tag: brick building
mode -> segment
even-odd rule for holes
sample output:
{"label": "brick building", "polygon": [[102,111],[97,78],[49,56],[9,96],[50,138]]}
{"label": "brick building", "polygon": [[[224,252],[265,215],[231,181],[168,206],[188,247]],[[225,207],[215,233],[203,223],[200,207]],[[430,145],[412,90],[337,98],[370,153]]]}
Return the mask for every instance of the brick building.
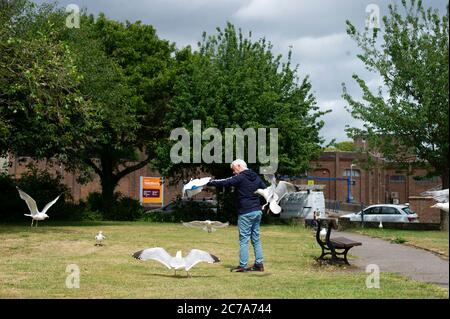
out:
{"label": "brick building", "polygon": [[[311,162],[308,174],[316,179],[315,183],[324,185],[324,194],[326,199],[343,203],[348,201],[350,192],[352,202],[362,203],[366,206],[381,203],[404,203],[411,202],[411,208],[420,214],[422,220],[429,222],[440,222],[439,211],[431,208],[420,200],[420,193],[440,184],[440,178],[427,179],[422,177],[427,173],[424,169],[412,170],[389,168],[385,160],[380,156],[375,156],[369,168],[367,160],[362,153],[355,152],[325,151],[319,159]],[[75,201],[86,198],[90,192],[101,192],[100,182],[97,176],[93,181],[83,185],[77,182],[76,175],[65,170],[63,165],[59,165],[49,161],[41,161],[35,164],[39,169],[60,173],[65,184],[70,187]],[[159,173],[148,168],[144,167],[128,175],[121,180],[116,190],[126,196],[139,199],[139,184],[140,176],[160,177]],[[7,160],[3,159],[3,164],[10,163],[5,167],[11,175],[18,177],[27,170],[26,165],[31,161],[28,157],[19,159],[11,157]],[[175,182],[169,179],[165,182],[164,193],[164,202],[167,203],[181,194],[182,182]],[[305,180],[294,180],[294,182],[305,184]],[[352,182],[349,189],[348,180],[351,176]],[[212,195],[200,193],[204,196]]]}
{"label": "brick building", "polygon": [[[332,200],[347,201],[348,195],[348,184],[346,179],[351,178],[350,192],[354,202],[363,203],[367,205],[382,203],[408,203],[411,196],[418,196],[422,192],[427,190],[440,184],[440,178],[423,178],[427,172],[423,169],[403,169],[392,167],[392,164],[386,163],[382,158],[376,158],[372,167],[368,167],[368,162],[361,153],[353,152],[346,152],[332,151],[326,152],[316,161],[311,161],[311,168],[308,172],[309,176],[317,177],[317,183],[325,185],[324,193],[326,198]],[[319,180],[322,178],[338,178],[341,180]]]}

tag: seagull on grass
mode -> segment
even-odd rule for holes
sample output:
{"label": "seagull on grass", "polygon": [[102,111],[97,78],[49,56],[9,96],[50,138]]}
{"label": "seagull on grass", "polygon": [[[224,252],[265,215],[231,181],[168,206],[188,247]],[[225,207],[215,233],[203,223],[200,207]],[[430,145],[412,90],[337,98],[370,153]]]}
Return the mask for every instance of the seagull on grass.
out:
{"label": "seagull on grass", "polygon": [[43,220],[50,217],[46,214],[46,213],[51,206],[56,203],[56,202],[59,198],[62,195],[60,195],[46,205],[40,213],[38,209],[37,205],[34,199],[18,187],[16,185],[16,187],[19,192],[20,197],[25,201],[31,213],[32,214],[24,214],[25,216],[29,216],[32,218],[31,227],[33,226],[33,223],[36,219],[36,227],[38,226],[38,222],[39,220]]}
{"label": "seagull on grass", "polygon": [[430,207],[434,208],[438,208],[448,213],[449,213],[449,189],[445,189],[443,190],[431,191],[427,191],[420,194],[423,196],[429,196],[433,197],[434,200],[439,202]]}
{"label": "seagull on grass", "polygon": [[183,222],[183,225],[187,227],[201,229],[208,232],[209,233],[213,232],[220,228],[223,228],[229,226],[229,223],[223,223],[218,221],[214,221],[207,220],[203,221],[199,221]]}
{"label": "seagull on grass", "polygon": [[135,253],[132,256],[137,259],[142,260],[154,260],[159,262],[166,266],[169,269],[175,269],[175,276],[178,269],[184,268],[188,277],[190,277],[189,270],[199,262],[215,263],[220,261],[219,258],[205,251],[200,250],[196,249],[192,249],[186,257],[182,257],[181,251],[177,251],[175,257],[171,256],[164,248],[159,247],[155,247],[142,250]]}
{"label": "seagull on grass", "polygon": [[263,210],[268,203],[270,209],[274,214],[278,214],[281,212],[281,208],[279,205],[279,203],[284,196],[290,193],[297,191],[296,187],[292,183],[281,181],[277,184],[276,179],[274,174],[267,174],[263,176],[272,184],[270,186],[264,189],[259,189],[254,192],[259,195],[265,198],[266,204],[263,205]]}
{"label": "seagull on grass", "polygon": [[97,235],[95,236],[96,242],[95,246],[103,246],[102,241],[107,238],[104,236],[102,231],[99,231]]}

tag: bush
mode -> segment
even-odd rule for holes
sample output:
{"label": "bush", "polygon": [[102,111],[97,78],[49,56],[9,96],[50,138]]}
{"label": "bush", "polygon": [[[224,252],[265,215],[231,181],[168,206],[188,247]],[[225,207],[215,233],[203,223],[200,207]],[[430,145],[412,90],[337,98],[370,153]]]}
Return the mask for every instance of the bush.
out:
{"label": "bush", "polygon": [[392,243],[401,244],[405,243],[406,242],[408,241],[402,237],[398,236],[391,240]]}
{"label": "bush", "polygon": [[24,218],[23,213],[29,212],[27,207],[25,212],[22,205],[23,201],[20,198],[17,191],[15,187],[16,183],[15,179],[11,176],[2,172],[0,175],[0,221],[12,221],[22,219]]}
{"label": "bush", "polygon": [[117,208],[116,215],[114,219],[115,220],[133,221],[142,218],[145,209],[141,206],[139,201],[128,197],[121,197],[117,203]]}
{"label": "bush", "polygon": [[72,200],[70,189],[62,183],[62,177],[59,175],[53,176],[45,171],[40,171],[33,166],[28,166],[29,170],[18,179],[6,174],[0,174],[0,201],[1,209],[0,220],[5,221],[20,221],[24,219],[24,214],[29,214],[29,209],[25,201],[21,199],[16,188],[16,185],[32,197],[36,202],[38,209],[42,210],[46,204],[61,195],[59,199],[48,211],[51,220],[77,220],[81,218],[82,212],[75,204],[66,202]]}
{"label": "bush", "polygon": [[112,211],[103,212],[103,201],[102,194],[98,192],[89,193],[86,204],[87,217],[89,217],[89,220],[103,220],[130,221],[138,220],[143,216],[144,210],[139,201],[122,195],[118,191],[114,195],[114,203]]}

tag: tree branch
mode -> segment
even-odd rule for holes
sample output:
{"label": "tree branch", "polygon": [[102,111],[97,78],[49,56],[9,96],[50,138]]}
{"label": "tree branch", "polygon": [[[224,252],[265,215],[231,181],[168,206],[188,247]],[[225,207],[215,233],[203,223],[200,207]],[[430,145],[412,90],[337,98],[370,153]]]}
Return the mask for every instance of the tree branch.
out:
{"label": "tree branch", "polygon": [[103,175],[103,174],[101,169],[90,159],[88,158],[83,160],[85,164],[86,164],[94,169],[94,171],[98,174],[101,179]]}
{"label": "tree branch", "polygon": [[134,171],[139,169],[145,166],[149,163],[151,159],[149,155],[145,160],[138,163],[132,166],[126,167],[124,170],[120,171],[116,174],[115,175],[116,180],[119,181],[120,179]]}

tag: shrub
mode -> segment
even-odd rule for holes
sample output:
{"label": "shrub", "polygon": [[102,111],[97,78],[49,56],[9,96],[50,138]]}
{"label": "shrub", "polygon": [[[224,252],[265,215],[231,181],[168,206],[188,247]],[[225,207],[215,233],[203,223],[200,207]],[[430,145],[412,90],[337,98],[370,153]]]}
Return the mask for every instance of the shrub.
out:
{"label": "shrub", "polygon": [[0,201],[1,209],[0,220],[5,221],[16,221],[23,220],[23,214],[29,214],[29,209],[25,201],[21,199],[16,188],[16,185],[31,196],[36,202],[38,209],[42,210],[46,204],[61,195],[59,199],[49,210],[49,215],[51,220],[72,220],[80,218],[82,212],[73,204],[69,205],[66,201],[72,199],[70,189],[61,182],[62,178],[60,175],[53,176],[45,171],[39,171],[36,167],[29,165],[29,170],[18,179],[6,174],[0,174]]}
{"label": "shrub", "polygon": [[403,244],[403,243],[407,242],[407,240],[399,236],[396,237],[392,240],[390,241],[393,243],[399,244]]}
{"label": "shrub", "polygon": [[140,219],[143,216],[144,210],[139,201],[122,195],[118,191],[114,195],[114,204],[112,210],[108,211],[103,211],[103,201],[102,194],[98,192],[94,192],[89,194],[87,199],[86,206],[86,217],[90,220],[101,220],[132,221]]}
{"label": "shrub", "polygon": [[139,201],[128,197],[121,197],[117,203],[116,213],[114,217],[114,220],[135,221],[133,220],[141,219],[144,213],[144,210]]}

